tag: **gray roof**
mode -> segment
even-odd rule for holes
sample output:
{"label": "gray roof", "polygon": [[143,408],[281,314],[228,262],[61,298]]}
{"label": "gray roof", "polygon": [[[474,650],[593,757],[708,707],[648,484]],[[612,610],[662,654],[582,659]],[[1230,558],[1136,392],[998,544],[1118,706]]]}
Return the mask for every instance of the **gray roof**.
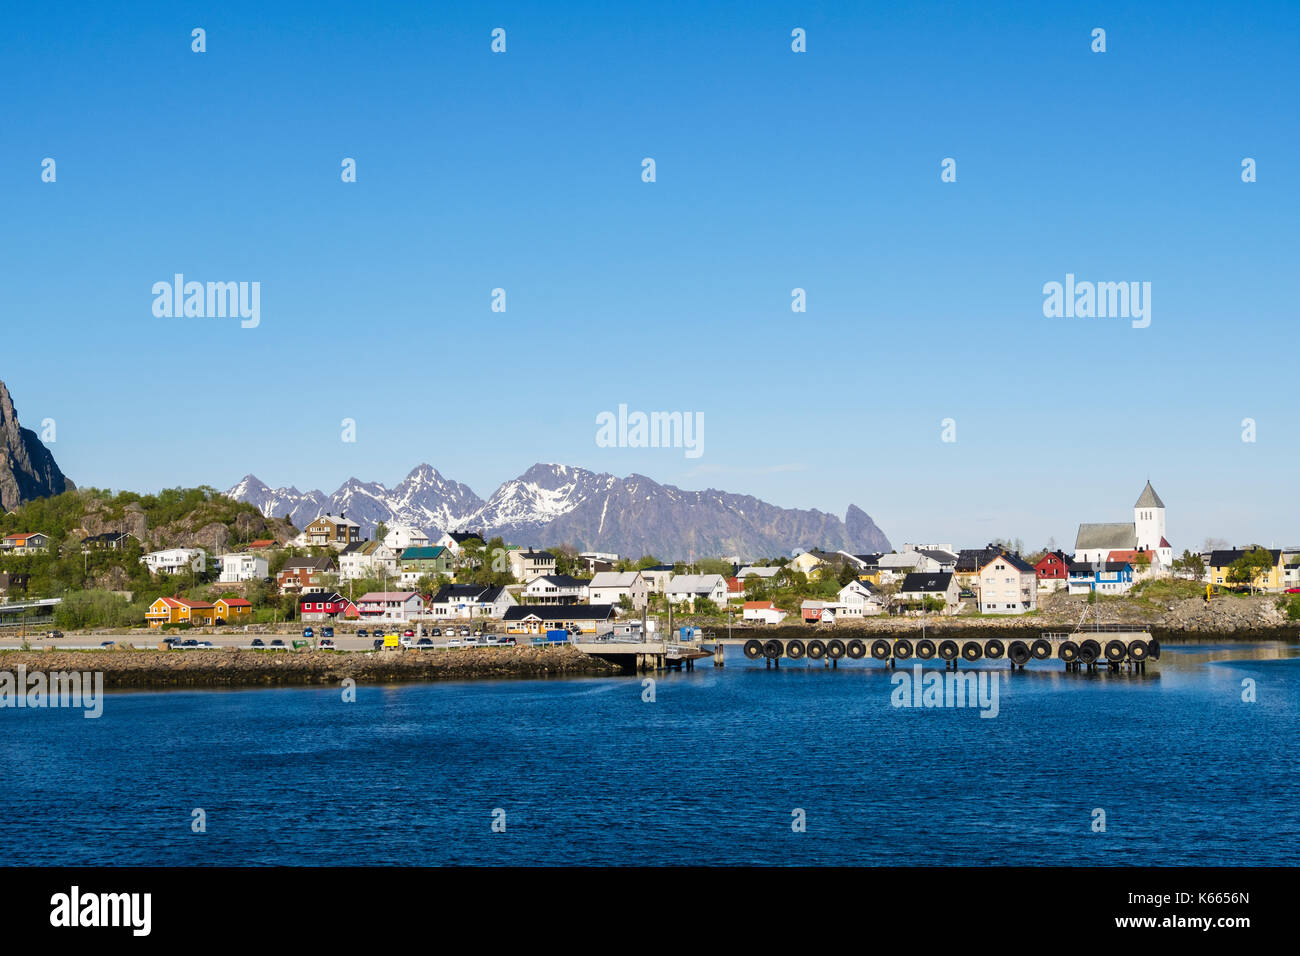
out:
{"label": "gray roof", "polygon": [[1088,523],[1079,525],[1075,547],[1076,552],[1085,549],[1127,550],[1135,549],[1137,545],[1134,523]]}
{"label": "gray roof", "polygon": [[1165,505],[1153,488],[1149,479],[1141,495],[1134,506],[1136,508],[1165,508]]}

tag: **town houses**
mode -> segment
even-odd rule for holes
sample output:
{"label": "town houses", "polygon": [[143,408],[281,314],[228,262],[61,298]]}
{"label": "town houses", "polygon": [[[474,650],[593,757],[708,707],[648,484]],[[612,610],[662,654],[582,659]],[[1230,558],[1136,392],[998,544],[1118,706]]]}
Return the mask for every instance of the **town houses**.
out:
{"label": "town houses", "polygon": [[[1119,598],[1152,579],[1182,576],[1209,590],[1300,591],[1300,548],[1249,546],[1213,548],[1175,560],[1166,529],[1166,505],[1148,480],[1134,502],[1132,521],[1078,523],[1074,552],[1050,546],[1032,554],[1004,540],[964,548],[953,542],[907,543],[898,550],[857,553],[827,548],[794,548],[787,554],[671,561],[510,541],[471,531],[444,531],[402,523],[366,529],[343,513],[318,515],[301,534],[251,540],[241,546],[209,533],[216,555],[195,544],[144,550],[158,539],[115,530],[91,535],[82,528],[55,538],[77,541],[88,565],[129,548],[126,560],[143,564],[152,580],[171,591],[149,603],[144,622],[153,627],[215,626],[281,621],[403,624],[481,622],[522,634],[561,629],[580,634],[606,634],[618,623],[650,631],[669,620],[732,626],[844,626],[885,616],[1030,615],[1069,599]],[[27,529],[4,534],[0,556],[0,602],[25,591],[30,575],[25,565],[61,550],[43,530]]]}

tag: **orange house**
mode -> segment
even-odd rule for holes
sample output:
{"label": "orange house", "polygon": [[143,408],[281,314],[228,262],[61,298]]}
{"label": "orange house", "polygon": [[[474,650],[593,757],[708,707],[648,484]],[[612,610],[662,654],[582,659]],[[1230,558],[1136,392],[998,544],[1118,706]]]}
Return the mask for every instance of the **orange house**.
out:
{"label": "orange house", "polygon": [[214,604],[215,618],[228,624],[237,623],[241,620],[251,618],[252,606],[247,600],[235,598],[220,598]]}
{"label": "orange house", "polygon": [[150,627],[157,628],[169,624],[191,623],[195,625],[212,624],[216,616],[216,606],[207,603],[183,599],[162,597],[153,602],[146,614],[146,621]]}

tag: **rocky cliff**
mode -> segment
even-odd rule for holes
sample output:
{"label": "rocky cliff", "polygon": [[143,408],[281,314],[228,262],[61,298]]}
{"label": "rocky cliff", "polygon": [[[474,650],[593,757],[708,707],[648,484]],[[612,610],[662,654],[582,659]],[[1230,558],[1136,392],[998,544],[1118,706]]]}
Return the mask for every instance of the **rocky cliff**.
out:
{"label": "rocky cliff", "polygon": [[75,487],[62,473],[51,454],[34,432],[20,426],[11,396],[4,382],[0,380],[0,507],[7,511],[33,499],[60,494]]}

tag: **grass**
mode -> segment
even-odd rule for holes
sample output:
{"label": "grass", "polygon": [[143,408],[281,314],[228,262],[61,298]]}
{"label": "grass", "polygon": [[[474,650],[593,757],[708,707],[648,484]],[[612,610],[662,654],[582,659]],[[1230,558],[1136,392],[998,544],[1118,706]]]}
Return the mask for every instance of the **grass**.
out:
{"label": "grass", "polygon": [[1205,583],[1174,578],[1153,578],[1136,583],[1131,591],[1132,596],[1155,602],[1164,602],[1204,596]]}

